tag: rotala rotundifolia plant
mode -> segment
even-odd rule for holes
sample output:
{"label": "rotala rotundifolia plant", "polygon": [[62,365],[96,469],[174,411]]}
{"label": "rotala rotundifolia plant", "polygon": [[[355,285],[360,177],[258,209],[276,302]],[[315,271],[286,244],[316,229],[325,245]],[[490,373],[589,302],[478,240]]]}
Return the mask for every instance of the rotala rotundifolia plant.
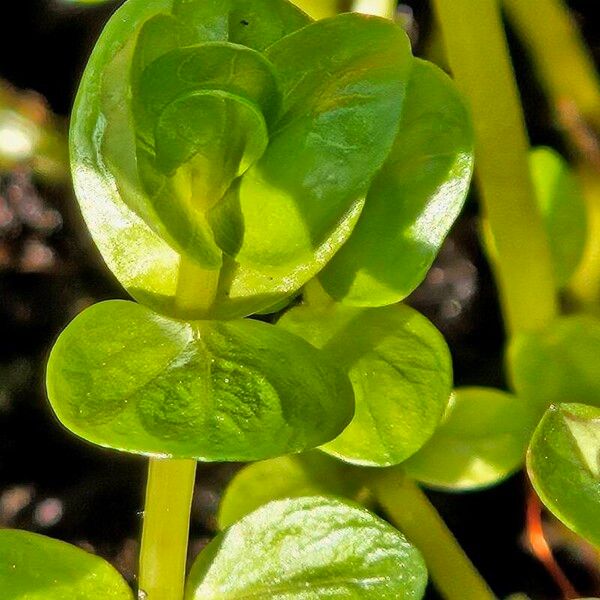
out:
{"label": "rotala rotundifolia plant", "polygon": [[[439,425],[452,392],[451,362],[444,339],[425,318],[400,302],[421,282],[463,204],[472,173],[473,141],[467,110],[449,78],[436,66],[413,57],[405,31],[388,19],[349,13],[315,22],[287,0],[128,0],[106,26],[87,67],[76,102],[71,129],[71,160],[76,193],[89,230],[108,267],[136,301],[108,301],[84,310],[61,335],[48,359],[47,392],[57,417],[70,431],[94,444],[151,457],[140,557],[139,597],[151,600],[269,598],[320,598],[421,599],[428,576],[420,553],[398,531],[356,503],[314,494],[274,501],[231,524],[197,557],[184,587],[189,514],[196,461],[257,461],[322,448],[313,456],[323,477],[353,486],[329,455],[353,464],[384,468],[402,463],[424,445]],[[59,542],[15,531],[11,540],[17,557],[7,598],[40,588],[44,598],[129,598],[129,589],[107,565]],[[249,318],[257,314],[278,314],[301,294],[302,304],[285,314],[278,325]]]}

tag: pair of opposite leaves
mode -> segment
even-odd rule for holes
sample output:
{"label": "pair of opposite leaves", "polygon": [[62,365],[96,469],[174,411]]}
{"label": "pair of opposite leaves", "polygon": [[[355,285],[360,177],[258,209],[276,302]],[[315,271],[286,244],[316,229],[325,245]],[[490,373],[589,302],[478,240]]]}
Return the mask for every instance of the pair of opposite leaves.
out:
{"label": "pair of opposite leaves", "polygon": [[182,315],[191,318],[236,318],[264,310],[290,296],[316,274],[332,297],[353,305],[380,306],[400,301],[420,283],[463,203],[472,170],[472,136],[466,111],[450,80],[435,66],[413,58],[404,32],[390,21],[351,14],[315,22],[286,0],[152,1],[129,0],[105,29],[86,70],[74,111],[71,141],[75,186],[88,226],[109,267],[136,299],[160,312],[174,315],[178,267],[182,257],[218,274],[219,290],[209,313]]}
{"label": "pair of opposite leaves", "polygon": [[[200,554],[192,567],[186,586],[185,600],[235,600],[241,598],[277,598],[283,600],[309,600],[323,597],[372,600],[419,600],[423,597],[427,579],[427,572],[421,555],[398,531],[363,508],[331,498],[307,497],[271,503],[248,516],[217,536]],[[62,542],[23,531],[3,530],[0,534],[0,590],[3,600],[133,600],[131,590],[116,571],[100,558]]]}

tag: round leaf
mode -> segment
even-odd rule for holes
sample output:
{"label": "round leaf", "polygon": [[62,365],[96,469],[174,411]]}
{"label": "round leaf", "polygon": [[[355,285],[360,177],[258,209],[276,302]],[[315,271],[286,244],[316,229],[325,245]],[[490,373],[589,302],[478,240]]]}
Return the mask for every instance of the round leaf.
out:
{"label": "round leaf", "polygon": [[600,406],[600,379],[598,375],[597,358],[600,354],[600,320],[588,315],[574,315],[555,320],[545,331],[527,333],[516,336],[509,348],[508,360],[513,386],[519,396],[534,403],[543,411],[550,405],[565,402],[579,403]]}
{"label": "round leaf", "polygon": [[330,440],[342,430],[351,418],[353,409],[352,390],[347,378],[320,353],[303,340],[270,325],[256,321],[213,322],[207,321],[188,323],[162,317],[137,304],[120,301],[110,301],[93,306],[78,316],[59,337],[49,359],[47,385],[50,401],[61,422],[74,433],[96,444],[141,454],[212,461],[239,460],[257,460],[309,449]]}
{"label": "round leaf", "polygon": [[200,555],[193,566],[188,581],[186,600],[235,600],[239,598],[269,598],[275,600],[313,600],[319,598],[337,598],[347,600],[417,600],[423,597],[427,579],[426,569],[420,554],[398,531],[366,510],[337,500],[319,497],[307,497],[273,502],[249,515],[218,536]]}
{"label": "round leaf", "polygon": [[306,339],[347,372],[354,389],[356,405],[355,417],[347,429],[337,438],[321,449],[345,461],[366,466],[389,466],[401,463],[420,448],[430,438],[444,414],[452,390],[452,372],[450,355],[443,337],[427,319],[411,308],[401,305],[375,309],[362,309],[333,304],[315,308],[309,304],[289,310],[277,325]]}
{"label": "round leaf", "polygon": [[530,166],[538,202],[548,235],[556,279],[560,286],[566,285],[580,263],[585,248],[587,228],[587,216],[585,202],[577,180],[564,159],[550,148],[540,147],[530,153]]}
{"label": "round leaf", "polygon": [[600,544],[600,408],[577,404],[562,404],[550,406],[535,432],[528,452],[527,465],[531,480],[536,491],[546,506],[562,521],[569,527],[599,547]]}
{"label": "round leaf", "polygon": [[357,306],[382,306],[398,302],[410,294],[424,278],[461,209],[469,187],[473,164],[473,136],[467,110],[452,81],[436,65],[415,59],[399,130],[392,150],[383,168],[371,185],[363,211],[352,236],[318,277],[329,294],[337,300]]}
{"label": "round leaf", "polygon": [[327,456],[321,452],[315,451],[298,455],[284,456],[251,464],[240,470],[229,484],[223,496],[219,507],[218,522],[220,528],[228,527],[243,517],[272,500],[317,495],[336,495],[356,499],[362,489],[361,471],[353,468]]}
{"label": "round leaf", "polygon": [[403,467],[410,476],[429,486],[457,491],[476,489],[496,484],[521,467],[524,461],[526,449],[535,424],[535,415],[529,404],[514,396],[494,389],[478,388],[462,388],[455,390],[444,420],[424,447],[404,463]]}
{"label": "round leaf", "polygon": [[6,529],[0,531],[0,597],[5,600],[133,600],[132,592],[118,572],[104,560],[69,544],[29,532]]}

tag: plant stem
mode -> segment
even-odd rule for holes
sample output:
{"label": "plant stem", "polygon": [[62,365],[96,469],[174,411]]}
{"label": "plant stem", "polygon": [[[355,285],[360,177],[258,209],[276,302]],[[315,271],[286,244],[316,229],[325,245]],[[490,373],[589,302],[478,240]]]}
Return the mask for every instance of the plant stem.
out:
{"label": "plant stem", "polygon": [[497,253],[495,267],[506,324],[511,333],[542,328],[556,316],[557,300],[548,243],[537,205],[528,165],[528,144],[523,115],[502,23],[498,0],[434,0],[444,39],[447,53],[457,84],[470,103],[476,136],[476,174],[489,227]]}
{"label": "plant stem", "polygon": [[[146,495],[140,556],[139,597],[145,600],[182,600],[184,592],[190,512],[195,480],[196,460],[156,459],[152,458],[150,462]],[[176,304],[183,314],[187,311],[204,312],[212,305],[216,294],[219,271],[206,271],[190,261],[182,257],[180,265],[176,299]]]}
{"label": "plant stem", "polygon": [[588,51],[576,24],[569,10],[562,0],[536,0],[535,2],[519,0],[503,0],[508,15],[530,51],[542,81],[559,114],[573,106],[582,117],[600,130],[600,78],[596,71],[593,60]]}
{"label": "plant stem", "polygon": [[352,7],[353,12],[359,12],[388,18],[393,20],[396,16],[397,4],[397,0],[354,0]]}
{"label": "plant stem", "polygon": [[179,600],[183,599],[189,530],[189,518],[195,478],[196,462],[191,460],[150,459],[140,559],[139,586],[139,598],[146,600]]}
{"label": "plant stem", "polygon": [[432,580],[440,593],[447,600],[494,600],[495,596],[475,568],[426,496],[415,483],[397,468],[383,470],[373,477],[372,483],[378,500],[390,520],[423,554]]}

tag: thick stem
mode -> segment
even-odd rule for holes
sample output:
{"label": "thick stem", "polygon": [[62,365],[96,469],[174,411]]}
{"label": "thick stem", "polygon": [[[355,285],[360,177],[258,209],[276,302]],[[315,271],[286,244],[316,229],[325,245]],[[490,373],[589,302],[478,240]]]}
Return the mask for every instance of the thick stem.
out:
{"label": "thick stem", "polygon": [[551,97],[556,109],[559,114],[573,105],[581,116],[600,130],[600,78],[597,73],[591,56],[568,8],[562,0],[536,0],[535,2],[519,0],[502,0],[512,23],[520,34],[523,41],[528,47],[534,60],[542,83]]}
{"label": "thick stem", "polygon": [[434,0],[444,39],[448,58],[457,83],[470,104],[476,136],[476,173],[485,213],[494,242],[496,253],[495,267],[507,328],[512,332],[542,328],[556,316],[557,300],[548,243],[536,202],[528,164],[529,148],[520,101],[503,29],[498,0]]}
{"label": "thick stem", "polygon": [[384,470],[374,476],[372,483],[377,498],[389,519],[423,554],[431,579],[442,596],[447,600],[496,600],[494,595],[475,568],[426,496],[413,481],[396,468]]}
{"label": "thick stem", "polygon": [[[139,600],[182,600],[184,592],[190,512],[195,480],[196,462],[192,460],[150,459],[140,556],[139,589]],[[182,257],[180,266],[176,298],[176,304],[182,313],[188,311],[203,312],[209,309],[214,300],[218,282],[219,271],[207,271]]]}
{"label": "thick stem", "polygon": [[191,460],[150,459],[140,559],[139,584],[139,600],[179,600],[183,599],[189,531],[189,518],[195,478],[196,462]]}

